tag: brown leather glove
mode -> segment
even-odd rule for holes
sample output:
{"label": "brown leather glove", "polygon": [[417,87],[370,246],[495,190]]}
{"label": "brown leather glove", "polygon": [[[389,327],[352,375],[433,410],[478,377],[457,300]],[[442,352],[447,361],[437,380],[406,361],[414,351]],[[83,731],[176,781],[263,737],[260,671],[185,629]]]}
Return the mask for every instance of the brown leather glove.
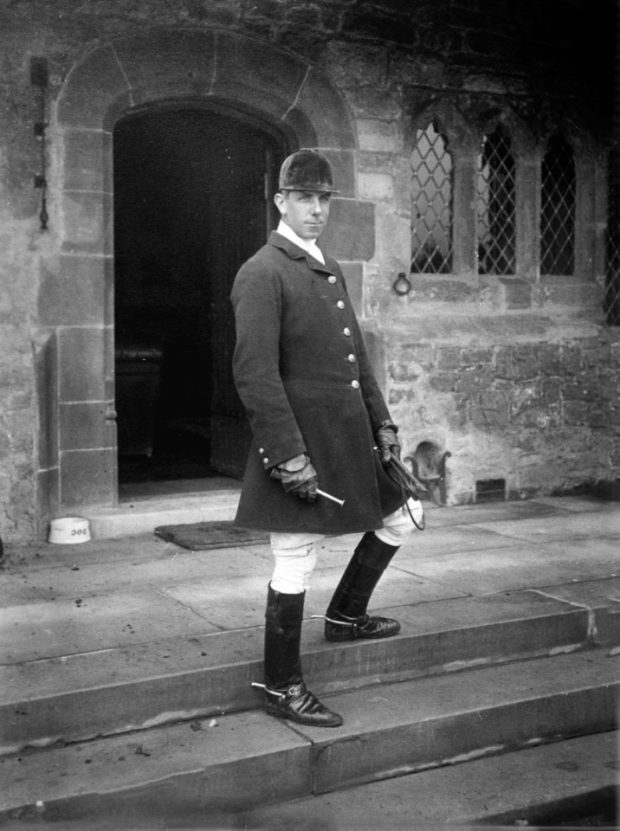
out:
{"label": "brown leather glove", "polygon": [[397,436],[397,432],[398,428],[391,421],[384,421],[377,429],[375,433],[375,438],[378,448],[382,465],[386,466],[390,464],[392,452],[400,460],[401,448]]}
{"label": "brown leather glove", "polygon": [[281,481],[282,486],[285,492],[293,494],[312,503],[317,499],[318,476],[307,454],[303,453],[288,460],[275,467],[271,472],[270,476]]}

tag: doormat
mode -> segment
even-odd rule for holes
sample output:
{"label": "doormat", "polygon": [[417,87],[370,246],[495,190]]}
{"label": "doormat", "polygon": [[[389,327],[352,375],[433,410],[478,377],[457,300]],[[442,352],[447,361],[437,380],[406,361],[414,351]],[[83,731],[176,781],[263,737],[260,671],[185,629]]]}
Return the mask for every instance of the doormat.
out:
{"label": "doormat", "polygon": [[269,543],[269,538],[266,532],[248,529],[233,525],[232,521],[216,521],[214,522],[202,522],[190,524],[159,526],[154,529],[154,534],[166,541],[191,550],[204,550]]}

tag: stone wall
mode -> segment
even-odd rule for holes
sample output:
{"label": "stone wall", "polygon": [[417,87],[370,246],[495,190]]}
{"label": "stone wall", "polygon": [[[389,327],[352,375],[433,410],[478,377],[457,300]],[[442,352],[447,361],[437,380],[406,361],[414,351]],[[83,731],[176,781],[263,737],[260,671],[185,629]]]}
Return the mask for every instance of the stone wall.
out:
{"label": "stone wall", "polygon": [[394,416],[405,428],[405,455],[410,454],[420,439],[430,440],[449,450],[447,489],[449,500],[458,504],[476,500],[476,482],[504,479],[506,498],[526,498],[536,495],[566,492],[580,485],[609,480],[620,466],[620,331],[572,326],[563,331],[548,324],[547,338],[528,321],[504,322],[476,320],[477,339],[472,343],[470,326],[463,326],[459,338],[455,321],[450,322],[451,335],[444,327],[420,326],[415,338],[404,331],[392,331],[388,362],[389,401]]}
{"label": "stone wall", "polygon": [[[606,208],[605,162],[611,126],[611,73],[605,71],[613,43],[613,3],[527,0],[178,0],[84,0],[17,0],[0,6],[0,245],[0,537],[21,540],[44,534],[49,516],[65,505],[58,472],[62,454],[74,477],[65,477],[65,494],[114,476],[109,383],[105,386],[105,353],[110,341],[110,254],[110,184],[97,157],[110,153],[110,128],[92,132],[84,120],[98,97],[109,95],[106,73],[92,75],[93,98],[62,100],[77,65],[96,50],[137,35],[170,38],[170,32],[243,36],[259,56],[264,48],[279,50],[279,63],[264,66],[256,82],[256,107],[268,107],[275,82],[291,80],[292,108],[303,97],[304,71],[326,78],[320,102],[314,102],[314,130],[337,165],[354,212],[341,216],[346,233],[334,223],[327,242],[340,255],[375,358],[376,366],[408,449],[429,437],[451,449],[449,501],[471,501],[479,480],[504,478],[510,498],[550,492],[586,481],[618,476],[618,345],[615,331],[606,328],[601,314]],[[453,275],[411,275],[411,293],[398,297],[391,288],[399,272],[408,273],[411,250],[411,152],[416,129],[434,112],[444,121],[457,156],[458,175],[455,190],[455,263]],[[512,126],[517,151],[520,244],[517,273],[509,280],[478,275],[472,201],[476,154],[483,128],[494,119]],[[579,265],[570,279],[540,279],[535,258],[540,155],[545,138],[558,127],[568,135],[577,153],[579,192]],[[320,106],[340,95],[351,118],[354,138],[343,153],[338,130]],[[41,141],[33,126],[46,122],[49,229],[40,231],[41,190],[32,185],[42,171]],[[30,76],[32,56],[46,59],[50,75],[42,118],[40,92]],[[84,114],[76,132],[59,133],[60,120],[70,111]],[[199,73],[191,79],[180,64],[177,68],[199,97],[211,94]],[[158,73],[157,60],[144,78],[125,79],[132,89],[146,88]],[[79,237],[79,252],[63,247],[63,230],[68,224]],[[286,77],[286,55],[302,71],[298,83]],[[302,137],[304,126],[291,120],[286,129]],[[104,446],[105,464],[88,464]],[[121,59],[108,52],[122,83]],[[93,341],[109,343],[101,349],[83,349]],[[67,152],[75,162],[66,179]]]}

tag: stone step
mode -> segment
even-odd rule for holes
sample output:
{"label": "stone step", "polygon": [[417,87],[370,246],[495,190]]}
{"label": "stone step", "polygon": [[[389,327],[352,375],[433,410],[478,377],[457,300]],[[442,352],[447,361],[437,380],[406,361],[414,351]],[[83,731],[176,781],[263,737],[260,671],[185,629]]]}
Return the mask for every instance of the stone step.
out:
{"label": "stone step", "polygon": [[[40,746],[144,729],[162,724],[254,709],[260,705],[260,697],[250,686],[252,680],[262,680],[262,627],[194,635],[10,664],[0,668],[0,718],[3,725],[2,752],[12,753],[29,746]],[[586,649],[594,645],[620,643],[620,615],[611,613],[606,593],[592,583],[594,601],[577,604],[571,599],[570,587],[557,588],[555,598],[546,592],[529,590],[424,603],[382,610],[398,617],[402,624],[401,635],[386,640],[331,644],[324,641],[322,621],[306,621],[302,646],[304,673],[313,690],[319,694],[383,682],[457,671],[475,666]],[[580,584],[579,593],[583,598],[586,584]]]}
{"label": "stone step", "polygon": [[158,526],[232,520],[235,515],[240,493],[240,484],[231,479],[230,484],[215,490],[213,485],[207,490],[196,492],[182,491],[176,494],[158,495],[143,498],[127,499],[114,507],[93,506],[80,509],[80,514],[88,519],[92,538],[101,540],[150,533]]}
{"label": "stone step", "polygon": [[[311,816],[314,828],[345,829],[442,829],[454,824],[480,827],[558,825],[584,823],[585,818],[607,819],[610,827],[614,825],[618,767],[617,750],[620,737],[616,730],[565,740],[423,771],[255,809],[228,817],[221,816],[221,828],[298,828]],[[183,818],[189,828],[191,818],[187,813]]]}
{"label": "stone step", "polygon": [[4,784],[0,807],[5,817],[27,817],[43,810],[49,818],[113,817],[124,812],[151,812],[152,818],[198,811],[203,815],[242,810],[478,758],[561,739],[615,729],[620,672],[616,651],[600,649],[464,671],[459,674],[421,678],[329,695],[325,703],[345,717],[344,726],[333,729],[312,728],[276,720],[257,710],[212,718],[5,757],[0,762],[0,775]]}

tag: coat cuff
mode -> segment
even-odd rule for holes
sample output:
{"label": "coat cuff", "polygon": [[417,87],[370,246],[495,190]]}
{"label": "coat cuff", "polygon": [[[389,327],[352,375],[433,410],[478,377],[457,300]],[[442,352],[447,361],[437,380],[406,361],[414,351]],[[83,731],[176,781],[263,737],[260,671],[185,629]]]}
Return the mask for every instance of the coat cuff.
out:
{"label": "coat cuff", "polygon": [[266,443],[257,446],[250,452],[258,452],[260,458],[264,469],[268,471],[297,456],[307,453],[305,446],[297,447],[291,449],[273,448],[268,448]]}

